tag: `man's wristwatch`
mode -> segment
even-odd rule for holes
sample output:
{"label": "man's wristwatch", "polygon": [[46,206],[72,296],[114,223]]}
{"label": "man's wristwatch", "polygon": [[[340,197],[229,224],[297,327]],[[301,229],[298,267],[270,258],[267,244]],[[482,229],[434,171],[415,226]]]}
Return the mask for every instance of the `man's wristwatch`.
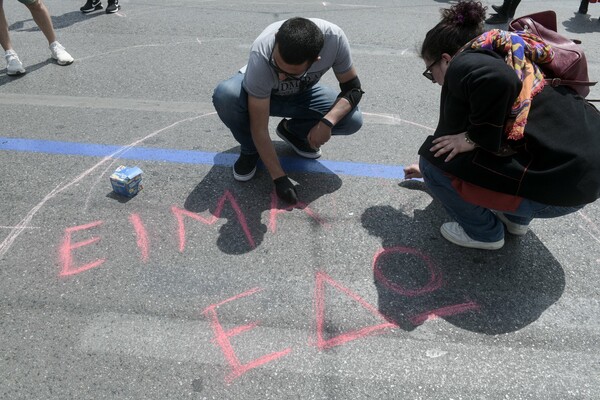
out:
{"label": "man's wristwatch", "polygon": [[334,126],[334,124],[326,118],[324,116],[320,121],[324,124],[330,128],[333,128]]}

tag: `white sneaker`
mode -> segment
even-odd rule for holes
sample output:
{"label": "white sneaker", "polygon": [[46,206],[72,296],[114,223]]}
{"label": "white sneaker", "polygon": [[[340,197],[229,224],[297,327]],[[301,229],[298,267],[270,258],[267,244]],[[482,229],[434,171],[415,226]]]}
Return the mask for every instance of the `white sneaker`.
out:
{"label": "white sneaker", "polygon": [[524,225],[515,223],[507,219],[507,217],[502,213],[498,211],[494,211],[495,215],[500,219],[506,227],[508,232],[514,235],[518,236],[522,236],[526,234],[528,230],[528,225]]}
{"label": "white sneaker", "polygon": [[17,54],[14,50],[7,50],[5,53],[5,57],[7,64],[6,71],[7,69],[7,75],[11,75],[11,76],[24,74],[27,71],[23,67],[22,63],[19,58]]}
{"label": "white sneaker", "polygon": [[494,242],[482,242],[471,239],[457,222],[449,222],[442,225],[440,229],[442,236],[449,241],[457,245],[464,247],[488,250],[497,250],[503,247],[504,243],[504,239]]}
{"label": "white sneaker", "polygon": [[52,58],[56,60],[59,65],[68,65],[74,62],[73,58],[58,41],[54,41],[49,47],[52,54]]}

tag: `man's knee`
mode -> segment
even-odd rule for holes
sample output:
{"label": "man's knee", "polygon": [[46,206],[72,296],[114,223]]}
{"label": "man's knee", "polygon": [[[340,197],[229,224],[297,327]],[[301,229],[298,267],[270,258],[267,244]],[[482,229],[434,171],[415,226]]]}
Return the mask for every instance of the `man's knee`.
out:
{"label": "man's knee", "polygon": [[339,125],[339,130],[333,132],[333,134],[338,135],[351,135],[355,133],[360,130],[363,124],[363,119],[362,114],[359,109],[355,109],[348,115],[344,118],[343,123]]}
{"label": "man's knee", "polygon": [[362,114],[359,110],[355,110],[355,111],[352,116],[351,122],[350,133],[351,134],[355,133],[361,129],[363,125],[363,118]]}
{"label": "man's knee", "polygon": [[228,88],[227,81],[221,81],[214,90],[212,98],[213,104],[216,110],[219,111],[227,102],[228,98],[230,98],[230,94]]}
{"label": "man's knee", "polygon": [[224,110],[233,108],[239,103],[240,99],[244,92],[240,84],[234,79],[231,79],[220,82],[214,90],[212,100],[213,100],[213,104],[217,112],[219,113]]}

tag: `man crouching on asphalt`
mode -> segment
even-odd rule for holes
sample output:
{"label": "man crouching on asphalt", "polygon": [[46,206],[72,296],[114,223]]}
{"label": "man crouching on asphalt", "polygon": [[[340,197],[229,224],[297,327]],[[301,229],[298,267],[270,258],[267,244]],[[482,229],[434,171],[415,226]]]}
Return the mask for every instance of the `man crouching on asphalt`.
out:
{"label": "man crouching on asphalt", "polygon": [[[276,130],[277,135],[299,155],[306,158],[315,159],[321,156],[321,147],[334,135],[351,135],[362,127],[362,116],[357,106],[363,94],[358,76],[352,62],[348,40],[339,27],[325,20],[296,17],[269,25],[254,42],[251,48],[248,64],[233,77],[220,83],[213,93],[213,103],[219,116],[241,146],[240,156],[233,167],[233,177],[239,181],[247,181],[255,177],[257,161],[261,159],[273,180],[277,195],[283,200],[291,204],[298,202],[296,189],[281,166],[270,137],[268,128],[269,116],[283,117]],[[331,67],[340,85],[341,93],[318,83],[320,79]]]}

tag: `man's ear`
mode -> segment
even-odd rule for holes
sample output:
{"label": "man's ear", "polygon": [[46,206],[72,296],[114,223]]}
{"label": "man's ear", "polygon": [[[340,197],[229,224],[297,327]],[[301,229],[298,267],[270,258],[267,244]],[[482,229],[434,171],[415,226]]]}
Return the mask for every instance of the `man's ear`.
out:
{"label": "man's ear", "polygon": [[442,56],[442,60],[446,61],[447,63],[451,61],[453,57],[447,53],[443,53]]}

